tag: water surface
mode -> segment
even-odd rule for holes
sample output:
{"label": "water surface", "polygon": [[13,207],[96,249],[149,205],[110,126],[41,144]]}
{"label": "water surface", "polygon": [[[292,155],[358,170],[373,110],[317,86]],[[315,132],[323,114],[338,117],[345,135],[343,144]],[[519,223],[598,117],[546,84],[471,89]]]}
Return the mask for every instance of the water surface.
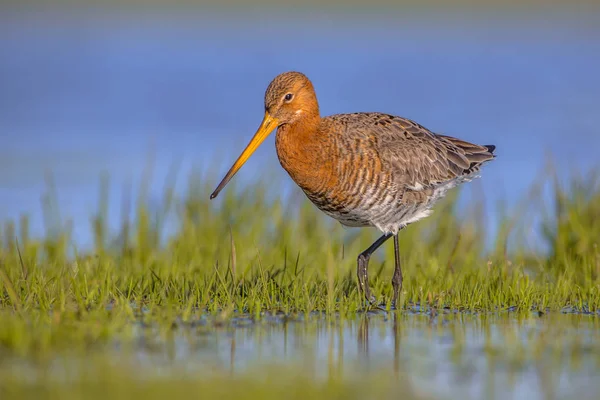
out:
{"label": "water surface", "polygon": [[[122,369],[124,365],[149,379],[155,376],[178,378],[179,374],[203,376],[222,373],[234,378],[260,371],[306,374],[317,382],[325,382],[331,378],[357,383],[376,377],[396,382],[399,389],[432,398],[495,399],[533,399],[564,398],[593,399],[600,393],[600,323],[597,317],[583,314],[514,314],[509,312],[485,314],[463,314],[446,311],[438,313],[370,313],[351,319],[329,318],[314,314],[299,319],[280,316],[267,316],[258,322],[248,316],[237,316],[225,324],[215,325],[213,320],[204,318],[165,329],[150,325],[139,325],[134,331],[134,344],[101,349],[102,354]],[[23,367],[22,372],[32,377],[49,375],[58,381],[66,379],[76,382],[79,376],[94,367],[95,349],[82,354],[72,352],[40,367]],[[7,359],[15,368],[23,363]]]}

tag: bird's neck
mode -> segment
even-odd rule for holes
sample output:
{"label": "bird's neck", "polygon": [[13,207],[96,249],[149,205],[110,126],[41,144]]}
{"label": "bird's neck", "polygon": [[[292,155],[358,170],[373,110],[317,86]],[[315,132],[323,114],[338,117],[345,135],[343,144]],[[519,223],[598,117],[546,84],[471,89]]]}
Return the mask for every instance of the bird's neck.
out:
{"label": "bird's neck", "polygon": [[335,159],[335,141],[330,139],[326,129],[321,129],[324,121],[317,115],[304,117],[291,124],[282,125],[277,131],[276,138],[277,153],[281,164],[291,177],[305,192],[318,193],[325,189],[330,180],[333,179],[333,163]]}

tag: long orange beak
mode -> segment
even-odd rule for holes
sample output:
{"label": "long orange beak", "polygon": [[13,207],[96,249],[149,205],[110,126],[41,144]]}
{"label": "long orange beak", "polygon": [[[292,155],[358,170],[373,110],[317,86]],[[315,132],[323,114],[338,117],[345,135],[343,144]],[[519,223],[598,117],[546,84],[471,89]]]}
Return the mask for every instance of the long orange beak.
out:
{"label": "long orange beak", "polygon": [[274,118],[266,111],[264,118],[259,128],[247,146],[238,158],[214,191],[210,196],[210,199],[214,199],[225,186],[243,165],[272,131],[278,126],[279,122],[276,118]]}

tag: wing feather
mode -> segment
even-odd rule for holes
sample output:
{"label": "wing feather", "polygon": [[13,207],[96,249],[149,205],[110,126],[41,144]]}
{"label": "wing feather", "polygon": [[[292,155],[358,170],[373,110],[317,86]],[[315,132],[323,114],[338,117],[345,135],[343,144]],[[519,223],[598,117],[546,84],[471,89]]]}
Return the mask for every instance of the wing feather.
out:
{"label": "wing feather", "polygon": [[330,117],[338,120],[346,125],[345,135],[367,140],[375,146],[384,168],[392,171],[396,182],[407,187],[430,187],[454,180],[477,171],[481,165],[495,158],[494,151],[496,146],[490,145],[482,146],[464,141],[453,137],[435,134],[426,128],[411,120],[393,115],[378,113],[357,113],[353,114],[342,114]]}

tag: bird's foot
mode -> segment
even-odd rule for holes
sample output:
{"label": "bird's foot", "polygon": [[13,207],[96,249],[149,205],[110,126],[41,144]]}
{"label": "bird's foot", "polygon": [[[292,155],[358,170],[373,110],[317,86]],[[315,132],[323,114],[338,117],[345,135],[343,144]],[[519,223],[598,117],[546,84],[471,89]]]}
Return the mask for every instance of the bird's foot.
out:
{"label": "bird's foot", "polygon": [[388,305],[389,304],[384,301],[377,303],[373,297],[369,303],[371,309],[376,309],[384,311],[394,311],[398,310],[397,306],[395,301],[394,301],[389,305],[389,309],[388,310]]}
{"label": "bird's foot", "polygon": [[364,306],[361,311],[363,312],[367,312],[373,310],[373,309],[378,307],[377,300],[375,296],[371,294],[369,294],[364,297],[364,302],[363,304]]}
{"label": "bird's foot", "polygon": [[366,300],[366,306],[364,310],[365,312],[374,310],[387,311],[387,306],[385,302],[382,302],[378,303],[376,297],[372,295],[367,299]]}
{"label": "bird's foot", "polygon": [[366,299],[368,303],[369,306],[374,306],[375,304],[376,306],[377,300],[375,296],[371,294]]}

